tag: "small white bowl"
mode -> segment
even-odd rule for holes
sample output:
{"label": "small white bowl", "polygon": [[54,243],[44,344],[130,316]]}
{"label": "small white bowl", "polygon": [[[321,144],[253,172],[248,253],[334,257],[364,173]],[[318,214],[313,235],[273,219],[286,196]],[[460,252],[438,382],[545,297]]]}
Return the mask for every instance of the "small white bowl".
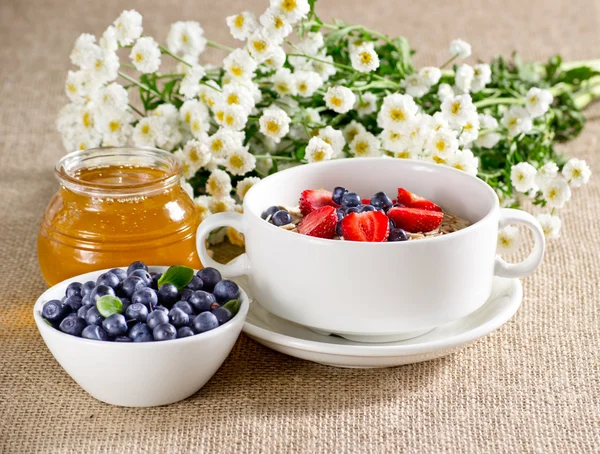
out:
{"label": "small white bowl", "polygon": [[[211,331],[180,339],[159,342],[137,343],[125,343],[90,340],[66,334],[47,324],[41,315],[43,304],[49,300],[62,298],[69,283],[95,280],[107,269],[77,276],[55,285],[42,294],[34,306],[34,318],[41,335],[52,354],[67,373],[86,391],[98,400],[115,405],[131,407],[145,407],[165,405],[182,400],[192,395],[205,385],[222,364],[229,354],[241,331],[249,309],[249,299],[245,292],[240,288],[240,308],[238,313],[227,323]],[[149,267],[149,271],[164,272],[168,267]]]}

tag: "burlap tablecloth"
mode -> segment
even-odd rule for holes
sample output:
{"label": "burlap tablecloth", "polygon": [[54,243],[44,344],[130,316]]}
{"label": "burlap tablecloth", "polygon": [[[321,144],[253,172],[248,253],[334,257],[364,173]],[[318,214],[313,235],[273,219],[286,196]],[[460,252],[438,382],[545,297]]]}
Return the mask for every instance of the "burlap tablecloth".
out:
{"label": "burlap tablecloth", "polygon": [[[524,281],[525,300],[518,314],[501,329],[458,353],[436,361],[385,370],[347,370],[313,364],[276,353],[242,336],[225,364],[202,390],[184,402],[161,408],[129,409],[108,406],[92,399],[66,375],[43,344],[30,314],[33,301],[46,288],[38,271],[35,245],[39,219],[57,186],[50,168],[63,153],[54,125],[57,110],[67,101],[62,91],[71,45],[80,32],[100,33],[125,7],[142,11],[148,33],[164,39],[171,21],[198,19],[212,38],[232,45],[223,17],[246,8],[260,13],[267,0],[95,1],[54,0],[40,1],[1,0],[0,11],[0,453],[153,452],[599,452],[600,428],[599,330],[600,172],[596,157],[600,123],[592,118],[583,134],[566,148],[589,162],[596,173],[588,187],[575,191],[574,199],[563,212],[564,237],[550,244],[543,268]],[[419,2],[327,0],[318,4],[324,18],[336,16],[393,34],[405,34],[419,52],[418,61],[436,64],[446,59],[448,40],[460,36],[473,43],[475,59],[518,50],[527,58],[544,59],[558,51],[568,59],[598,58],[600,15],[597,1],[583,1]]]}

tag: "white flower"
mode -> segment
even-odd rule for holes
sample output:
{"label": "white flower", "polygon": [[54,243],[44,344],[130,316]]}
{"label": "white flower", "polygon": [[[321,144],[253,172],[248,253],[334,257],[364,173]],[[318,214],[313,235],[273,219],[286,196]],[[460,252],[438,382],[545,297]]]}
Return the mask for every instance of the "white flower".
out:
{"label": "white flower", "polygon": [[379,58],[373,47],[365,45],[354,48],[350,53],[350,58],[352,66],[354,69],[362,73],[371,72],[375,70],[379,67]]}
{"label": "white flower", "polygon": [[408,126],[414,120],[418,110],[418,108],[411,96],[400,94],[392,94],[385,97],[381,108],[377,118],[377,122],[380,128],[385,129],[392,129],[398,131],[400,131]]}
{"label": "white flower", "polygon": [[76,40],[74,46],[70,55],[70,59],[73,64],[80,67],[84,67],[96,55],[98,46],[96,44],[96,40],[95,35],[83,33]]}
{"label": "white flower", "polygon": [[233,131],[229,129],[222,128],[208,138],[206,142],[209,149],[215,159],[223,159],[229,151],[235,149],[242,147],[244,136],[244,132]]}
{"label": "white flower", "polygon": [[255,103],[253,95],[250,91],[247,86],[236,82],[231,82],[223,87],[222,98],[225,103],[231,105],[238,105],[244,108],[249,113],[254,107]]}
{"label": "white flower", "polygon": [[343,134],[345,139],[348,144],[360,133],[367,132],[366,128],[360,123],[354,120],[347,124],[343,130]]}
{"label": "white flower", "polygon": [[441,128],[433,133],[429,138],[429,139],[426,143],[426,147],[430,155],[431,154],[438,158],[436,162],[445,162],[452,154],[458,150],[458,141],[454,130],[445,128]]}
{"label": "white flower", "polygon": [[133,134],[133,141],[136,146],[145,146],[152,147],[161,146],[168,136],[165,130],[165,124],[160,117],[149,116],[141,119],[135,127]]}
{"label": "white flower", "polygon": [[204,195],[203,196],[199,196],[194,199],[194,203],[196,208],[196,211],[200,217],[200,221],[202,221],[212,214],[210,210],[210,205],[212,201],[212,197]]}
{"label": "white flower", "polygon": [[104,146],[122,146],[126,145],[133,131],[131,124],[134,120],[133,115],[128,111],[113,109],[104,109],[96,120],[96,128],[102,135],[102,142]]}
{"label": "white flower", "polygon": [[176,150],[173,154],[179,161],[183,170],[183,174],[184,178],[188,180],[194,177],[196,173],[200,168],[200,167],[197,163],[189,161],[185,155],[182,150]]}
{"label": "white flower", "polygon": [[305,157],[309,163],[319,162],[331,159],[333,152],[333,148],[327,143],[318,137],[312,137],[309,141],[306,148]]}
{"label": "white flower", "polygon": [[337,71],[334,65],[333,57],[329,55],[318,55],[319,60],[313,60],[311,63],[313,71],[317,72],[325,83],[331,76],[335,75]]}
{"label": "white flower", "polygon": [[259,182],[261,178],[255,177],[247,177],[238,182],[236,186],[236,192],[240,200],[244,201],[243,200],[245,196],[252,186]]}
{"label": "white flower", "polygon": [[86,105],[78,106],[79,107],[76,112],[76,120],[79,128],[78,129],[82,131],[87,130],[88,132],[94,129],[95,123],[95,117],[97,114],[95,107],[92,103],[87,103]]}
{"label": "white flower", "polygon": [[324,97],[327,107],[332,110],[338,113],[345,113],[351,110],[355,101],[355,96],[351,90],[343,86],[330,86],[327,91]]}
{"label": "white flower", "polygon": [[99,45],[104,51],[111,52],[116,52],[118,48],[118,44],[116,28],[111,24],[104,32],[102,36],[99,41]]}
{"label": "white flower", "polygon": [[230,105],[226,103],[222,103],[214,107],[213,111],[215,116],[215,120],[219,126],[237,131],[243,130],[248,120],[248,111],[243,107],[239,105]]}
{"label": "white flower", "polygon": [[223,198],[230,195],[232,188],[230,175],[226,172],[219,169],[214,169],[211,173],[207,181],[206,186],[206,192],[214,197],[219,198]]}
{"label": "white flower", "polygon": [[333,152],[333,158],[341,154],[344,147],[345,143],[344,137],[342,132],[333,128],[332,126],[327,126],[327,127],[320,129],[317,136],[327,143],[332,146]]}
{"label": "white flower", "polygon": [[167,39],[167,44],[169,51],[175,54],[180,53],[190,60],[190,63],[195,63],[196,59],[206,49],[206,40],[204,37],[204,31],[199,23],[194,21],[178,21],[171,25]]}
{"label": "white flower", "polygon": [[321,32],[307,32],[304,36],[296,45],[296,46],[301,52],[311,56],[317,55],[319,51],[324,45],[324,38]]}
{"label": "white flower", "polygon": [[159,69],[161,61],[161,52],[159,46],[153,38],[149,37],[142,37],[137,40],[130,53],[130,58],[137,70],[143,73],[151,73],[155,72]]}
{"label": "white flower", "polygon": [[384,149],[394,153],[400,152],[406,149],[409,141],[406,135],[390,129],[384,129],[379,137],[382,143],[383,150]]}
{"label": "white flower", "polygon": [[502,119],[502,123],[508,130],[510,136],[513,137],[523,133],[529,132],[533,126],[532,119],[527,109],[519,106],[514,106],[507,110],[504,114]]}
{"label": "white flower", "polygon": [[212,213],[230,212],[235,210],[236,206],[235,200],[230,196],[229,195],[219,198],[214,197],[209,200],[209,208]]}
{"label": "white flower", "polygon": [[307,0],[270,0],[271,11],[272,10],[285,17],[289,23],[293,24],[306,17],[311,9]]}
{"label": "white flower", "polygon": [[420,69],[418,74],[421,76],[424,81],[426,81],[429,86],[432,86],[438,83],[440,79],[442,74],[440,69],[436,67],[424,67]]}
{"label": "white flower", "polygon": [[476,109],[472,102],[471,97],[467,94],[463,94],[444,100],[441,106],[441,112],[449,123],[453,128],[462,127],[470,121],[477,115]]}
{"label": "white flower", "polygon": [[323,82],[319,74],[313,71],[302,71],[298,70],[294,72],[294,77],[296,85],[296,90],[297,94],[303,97],[308,97],[313,95],[318,89],[322,87]]}
{"label": "white flower", "polygon": [[535,181],[537,186],[542,187],[551,180],[557,176],[559,169],[556,163],[552,161],[546,163],[538,169]]}
{"label": "white flower", "polygon": [[591,175],[591,171],[585,160],[581,160],[576,158],[572,158],[565,164],[562,170],[562,173],[567,180],[570,185],[577,188],[588,183],[589,179]]}
{"label": "white flower", "polygon": [[380,155],[380,144],[378,139],[372,134],[368,132],[363,132],[356,135],[349,145],[350,153],[357,157],[374,157]]}
{"label": "white flower", "polygon": [[262,115],[259,120],[260,128],[260,132],[266,136],[272,139],[277,143],[289,132],[289,127],[291,120],[289,116],[279,107],[273,105],[264,110]]}
{"label": "white flower", "polygon": [[477,174],[479,162],[478,158],[474,156],[471,150],[467,149],[463,149],[456,152],[448,159],[448,165],[455,168],[466,172],[474,176],[478,175]]}
{"label": "white flower", "polygon": [[68,71],[67,78],[65,84],[65,92],[71,102],[78,103],[87,101],[88,93],[84,86],[89,85],[89,76],[87,72],[83,70],[78,71]]}
{"label": "white flower", "polygon": [[126,11],[123,11],[119,17],[115,20],[114,25],[118,42],[122,46],[126,46],[130,45],[141,36],[143,30],[142,25],[142,17],[136,10],[130,10]]}
{"label": "white flower", "polygon": [[[394,157],[398,159],[419,159],[419,153],[415,148],[413,143],[411,139],[403,136],[394,144],[395,151],[389,150],[394,153]],[[394,134],[391,131],[390,134]]]}
{"label": "white flower", "polygon": [[471,90],[471,86],[473,82],[474,78],[474,70],[471,66],[466,64],[462,64],[457,68],[455,76],[455,84],[458,89],[463,93],[467,93]]}
{"label": "white flower", "polygon": [[460,58],[468,58],[471,54],[471,45],[461,39],[458,39],[451,41],[449,51],[451,55]]}
{"label": "white flower", "polygon": [[273,46],[272,52],[270,56],[263,62],[266,66],[272,69],[278,69],[282,68],[286,60],[286,54],[281,46]]}
{"label": "white flower", "polygon": [[446,100],[446,99],[450,99],[454,97],[455,95],[453,88],[448,84],[444,83],[443,83],[439,85],[437,95],[438,93],[438,96],[442,102]]}
{"label": "white flower", "polygon": [[96,44],[94,52],[88,55],[89,60],[84,63],[83,68],[87,70],[91,83],[99,85],[113,81],[117,78],[120,63],[117,54],[114,52],[108,52],[103,50],[98,46]]}
{"label": "white flower", "polygon": [[502,138],[501,134],[494,132],[488,132],[479,136],[476,141],[477,145],[483,148],[489,149],[494,148],[497,144]]}
{"label": "white flower", "polygon": [[192,163],[199,168],[205,166],[211,161],[212,157],[207,145],[197,140],[189,140],[186,144],[183,149],[183,154],[188,162]]}
{"label": "white flower", "polygon": [[253,32],[248,39],[247,43],[247,47],[250,54],[258,63],[261,63],[270,57],[273,47],[279,43],[274,43],[273,40],[264,28],[259,28]]}
{"label": "white flower", "polygon": [[260,16],[260,22],[271,38],[277,43],[281,43],[292,31],[292,26],[280,12],[272,9],[267,9],[264,14]]}
{"label": "white flower", "polygon": [[152,111],[151,115],[162,118],[165,123],[170,127],[175,128],[179,128],[179,112],[173,104],[166,103],[162,104]]}
{"label": "white flower", "polygon": [[289,68],[281,68],[276,71],[276,73],[271,77],[271,81],[273,85],[273,89],[281,96],[292,96],[296,94],[296,84],[294,76]]}
{"label": "white flower", "polygon": [[414,73],[404,78],[401,82],[401,87],[404,88],[406,93],[414,98],[419,98],[423,96],[429,92],[430,86],[428,82],[424,77],[417,73]]}
{"label": "white flower", "polygon": [[520,233],[517,227],[510,225],[499,230],[498,234],[497,245],[497,249],[499,253],[503,253],[507,254],[515,251],[518,249],[520,240]]}
{"label": "white flower", "polygon": [[521,162],[516,165],[513,165],[511,169],[511,182],[514,188],[519,192],[525,193],[533,189],[536,189],[535,179],[537,171],[532,165],[526,162]]}
{"label": "white flower", "polygon": [[248,147],[240,147],[240,148],[229,150],[225,158],[225,162],[224,164],[228,172],[233,175],[243,175],[253,170],[256,166],[256,158],[248,151]]}
{"label": "white flower", "polygon": [[479,134],[479,126],[480,128],[479,120],[477,116],[473,115],[462,128],[460,134],[459,138],[459,142],[461,146],[468,146],[478,138]]}
{"label": "white flower", "polygon": [[553,101],[553,96],[549,91],[533,87],[534,88],[530,88],[525,97],[526,107],[532,117],[538,117],[544,115],[548,110],[550,105]]}
{"label": "white flower", "polygon": [[571,190],[567,182],[561,178],[556,178],[546,183],[542,188],[543,197],[546,201],[549,207],[554,208],[562,208],[567,201],[571,198]]}
{"label": "white flower", "polygon": [[248,80],[253,78],[255,72],[257,67],[257,63],[245,49],[236,49],[229,54],[223,61],[224,68],[228,75],[234,79]]}
{"label": "white flower", "polygon": [[184,102],[179,111],[179,117],[182,123],[186,124],[189,127],[193,116],[199,117],[198,116],[208,122],[209,114],[208,110],[205,104],[196,99],[192,99]]}
{"label": "white flower", "polygon": [[198,88],[198,96],[201,101],[207,106],[212,108],[216,104],[222,102],[222,98],[221,89],[215,81],[211,80],[207,80],[206,83],[200,84]]}
{"label": "white flower", "polygon": [[229,27],[231,35],[236,39],[244,41],[249,37],[251,33],[255,31],[258,26],[256,19],[253,13],[246,11],[226,18],[226,22]]}
{"label": "white flower", "polygon": [[208,118],[201,113],[195,111],[191,116],[189,123],[189,128],[191,133],[194,138],[199,139],[205,139],[210,128],[210,124]]}
{"label": "white flower", "polygon": [[487,84],[491,82],[491,67],[487,64],[478,64],[473,67],[474,72],[474,76],[471,84],[470,91],[474,93],[481,91]]}
{"label": "white flower", "polygon": [[539,214],[536,218],[540,224],[547,240],[558,239],[560,236],[561,224],[561,220],[558,216],[549,214]]}
{"label": "white flower", "polygon": [[481,128],[490,129],[494,129],[498,128],[498,121],[492,116],[488,114],[479,114],[478,117],[479,122],[481,126]]}
{"label": "white flower", "polygon": [[102,139],[101,134],[95,130],[89,130],[91,131],[76,132],[72,139],[72,144],[69,148],[69,150],[83,150],[100,146]]}
{"label": "white flower", "polygon": [[200,80],[205,76],[206,72],[203,66],[194,63],[191,67],[186,67],[185,72],[185,76],[181,81],[179,89],[179,93],[183,95],[186,99],[190,99],[195,97],[200,91]]}
{"label": "white flower", "polygon": [[377,99],[376,95],[370,92],[365,92],[361,96],[357,96],[354,108],[357,112],[358,116],[362,118],[373,113],[377,110]]}
{"label": "white flower", "polygon": [[129,103],[127,90],[124,87],[117,83],[112,83],[103,87],[97,92],[93,102],[102,110],[109,109],[115,109],[119,111],[123,111],[127,109]]}

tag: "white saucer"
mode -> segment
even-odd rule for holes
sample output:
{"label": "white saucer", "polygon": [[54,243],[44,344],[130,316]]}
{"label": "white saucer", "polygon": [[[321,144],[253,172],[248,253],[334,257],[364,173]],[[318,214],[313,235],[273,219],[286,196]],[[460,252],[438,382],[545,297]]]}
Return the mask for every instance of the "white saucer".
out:
{"label": "white saucer", "polygon": [[522,301],[522,287],[519,279],[494,278],[492,294],[482,307],[466,317],[437,328],[421,336],[403,341],[383,343],[358,343],[339,337],[319,334],[308,328],[280,318],[270,313],[254,300],[250,307],[243,331],[254,340],[277,351],[299,358],[331,366],[358,368],[367,368],[390,367],[425,361],[445,356],[497,329],[509,320],[517,311]]}

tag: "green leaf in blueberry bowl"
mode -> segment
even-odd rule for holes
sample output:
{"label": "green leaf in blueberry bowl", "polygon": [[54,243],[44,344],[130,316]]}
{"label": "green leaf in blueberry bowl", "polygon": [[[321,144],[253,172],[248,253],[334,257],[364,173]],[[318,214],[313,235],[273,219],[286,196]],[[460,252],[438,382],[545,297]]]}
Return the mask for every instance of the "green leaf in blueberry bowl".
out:
{"label": "green leaf in blueberry bowl", "polygon": [[114,314],[121,314],[123,306],[121,301],[118,297],[111,295],[105,295],[96,300],[96,306],[98,311],[102,316],[106,318]]}
{"label": "green leaf in blueberry bowl", "polygon": [[236,300],[231,300],[227,302],[222,306],[230,311],[232,315],[232,317],[236,315],[239,310],[240,306],[240,300],[238,299],[234,299]]}
{"label": "green leaf in blueberry bowl", "polygon": [[164,273],[163,273],[158,282],[158,288],[165,284],[171,284],[175,286],[179,290],[181,290],[187,286],[191,281],[194,275],[194,269],[184,266],[176,265],[178,266],[172,266]]}

